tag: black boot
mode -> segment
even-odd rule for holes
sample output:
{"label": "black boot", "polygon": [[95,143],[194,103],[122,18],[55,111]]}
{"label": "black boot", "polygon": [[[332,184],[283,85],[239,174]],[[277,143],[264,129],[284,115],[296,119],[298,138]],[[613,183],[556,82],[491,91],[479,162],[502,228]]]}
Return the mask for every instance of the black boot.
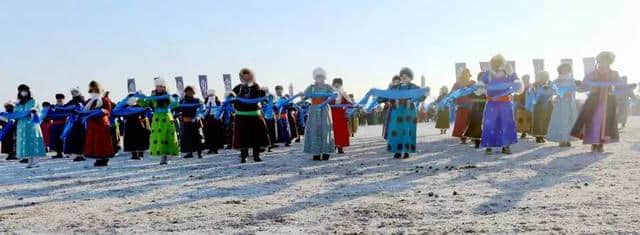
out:
{"label": "black boot", "polygon": [[323,154],[322,156],[322,160],[325,161],[329,160],[330,156],[329,154]]}
{"label": "black boot", "polygon": [[480,148],[481,141],[479,140],[474,140],[475,148],[478,149]]}
{"label": "black boot", "polygon": [[290,147],[291,145],[291,143],[285,143],[284,147],[285,146],[286,147]]}
{"label": "black boot", "polygon": [[264,161],[260,158],[260,151],[258,149],[254,149],[253,152],[253,158],[254,162],[260,162]]}
{"label": "black boot", "polygon": [[504,154],[508,154],[507,155],[512,153],[509,146],[505,146],[507,147],[503,147],[501,152]]}
{"label": "black boot", "polygon": [[404,159],[408,159],[410,156],[410,154],[408,153],[404,153],[403,157]]}
{"label": "black boot", "polygon": [[314,155],[313,158],[314,161],[321,161],[321,156],[319,155]]}
{"label": "black boot", "polygon": [[8,155],[6,159],[8,161],[13,160],[17,160],[19,159],[15,156],[17,155],[12,153]]}
{"label": "black boot", "polygon": [[339,147],[337,148],[338,154],[344,154],[345,153],[342,147]]}
{"label": "black boot", "polygon": [[525,134],[527,133],[522,133],[520,137],[520,139],[525,139],[527,135]]}
{"label": "black boot", "polygon": [[248,149],[242,149],[241,152],[241,156],[240,154],[241,159],[241,163],[246,163],[246,159],[248,156]]}
{"label": "black boot", "polygon": [[203,158],[202,151],[198,151],[197,153],[197,157],[200,159],[202,159]]}
{"label": "black boot", "polygon": [[182,158],[193,158],[193,154],[191,153],[189,153]]}
{"label": "black boot", "polygon": [[24,159],[22,159],[18,162],[26,164],[28,163],[28,159],[26,158]]}
{"label": "black boot", "polygon": [[485,151],[486,155],[492,155],[493,153],[493,152],[491,148],[487,148]]}
{"label": "black boot", "polygon": [[56,155],[52,156],[52,159],[56,159],[63,158],[63,156],[61,152],[57,152]]}
{"label": "black boot", "polygon": [[94,162],[94,167],[103,167],[108,166],[109,159],[99,159]]}
{"label": "black boot", "polygon": [[300,137],[299,139],[298,137],[295,141],[295,143],[300,143],[301,141]]}
{"label": "black boot", "polygon": [[76,156],[73,160],[74,162],[85,161],[86,159],[84,157],[80,156]]}
{"label": "black boot", "polygon": [[395,153],[394,156],[395,159],[400,159],[402,156],[402,154],[400,153]]}
{"label": "black boot", "polygon": [[141,160],[141,157],[140,157],[138,152],[132,152],[131,155],[132,155],[131,159],[134,160]]}
{"label": "black boot", "polygon": [[467,139],[463,137],[461,139],[461,144],[467,144]]}

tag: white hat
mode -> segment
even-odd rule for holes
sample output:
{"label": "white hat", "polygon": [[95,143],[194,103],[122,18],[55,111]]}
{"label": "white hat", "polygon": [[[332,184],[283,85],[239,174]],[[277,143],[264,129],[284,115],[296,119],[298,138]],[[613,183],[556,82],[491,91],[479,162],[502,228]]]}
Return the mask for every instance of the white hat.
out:
{"label": "white hat", "polygon": [[154,79],[154,85],[157,86],[162,86],[166,88],[167,87],[165,79],[161,77],[157,77],[155,78]]}
{"label": "white hat", "polygon": [[313,70],[313,76],[314,78],[318,76],[322,76],[326,77],[326,71],[322,68],[319,67]]}
{"label": "white hat", "polygon": [[80,92],[80,88],[78,87],[74,87],[70,89],[70,92]]}

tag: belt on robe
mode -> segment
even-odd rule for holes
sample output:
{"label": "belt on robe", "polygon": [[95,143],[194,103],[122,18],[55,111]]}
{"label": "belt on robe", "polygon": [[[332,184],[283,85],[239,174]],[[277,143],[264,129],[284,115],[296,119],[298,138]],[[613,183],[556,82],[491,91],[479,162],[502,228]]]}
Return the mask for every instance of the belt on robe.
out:
{"label": "belt on robe", "polygon": [[499,97],[491,98],[490,101],[501,102],[508,102],[512,100],[511,96],[503,96]]}
{"label": "belt on robe", "polygon": [[236,110],[235,113],[236,115],[241,116],[259,116],[263,113],[262,112],[261,110],[247,111],[242,111]]}

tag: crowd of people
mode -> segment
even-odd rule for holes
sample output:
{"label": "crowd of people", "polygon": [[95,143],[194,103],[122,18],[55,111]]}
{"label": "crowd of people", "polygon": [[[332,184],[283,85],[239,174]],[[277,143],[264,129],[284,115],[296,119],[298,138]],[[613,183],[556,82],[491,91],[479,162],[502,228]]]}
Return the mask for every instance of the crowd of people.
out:
{"label": "crowd of people", "polygon": [[[146,153],[158,159],[160,164],[168,164],[171,157],[181,155],[185,158],[202,158],[204,154],[218,154],[222,148],[239,150],[240,162],[245,164],[250,153],[254,162],[262,162],[261,153],[277,148],[286,148],[295,143],[303,143],[303,151],[315,161],[328,161],[333,153],[344,154],[350,146],[350,138],[354,137],[360,125],[383,125],[382,137],[387,141],[386,150],[395,158],[406,159],[416,152],[418,123],[435,120],[435,126],[444,136],[453,124],[452,137],[459,138],[462,145],[471,141],[476,148],[485,148],[486,154],[491,155],[498,148],[502,154],[511,154],[511,146],[529,135],[534,137],[537,143],[556,142],[562,147],[570,147],[573,140],[579,139],[591,146],[593,152],[603,152],[605,144],[617,142],[619,138],[619,122],[624,128],[635,86],[630,85],[611,68],[615,58],[612,52],[602,52],[596,58],[598,67],[581,81],[574,78],[571,64],[562,64],[557,68],[558,78],[552,81],[547,71],[536,72],[532,84],[528,75],[518,76],[501,54],[490,59],[490,68],[477,74],[475,81],[469,69],[462,70],[450,92],[443,86],[436,101],[429,105],[423,105],[429,91],[413,83],[413,70],[404,67],[394,77],[386,90],[373,89],[359,102],[344,89],[343,79],[337,77],[327,84],[327,72],[320,67],[312,71],[313,82],[299,94],[285,94],[282,86],[276,85],[274,94],[258,83],[253,72],[245,68],[239,72],[240,83],[219,98],[214,90],[207,91],[202,99],[196,97],[195,88],[188,86],[178,95],[170,93],[164,78],[154,78],[155,88],[148,95],[133,91],[116,104],[98,82],[92,80],[88,85],[88,97],[84,97],[79,87],[70,90],[71,97],[68,101],[64,93],[55,94],[55,103],[44,102],[40,105],[33,99],[29,85],[18,85],[17,102],[5,104],[5,112],[0,113],[0,147],[7,160],[20,160],[30,168],[39,166],[36,161],[51,152],[52,158],[70,158],[74,161],[93,159],[96,167],[107,166],[110,159],[120,151],[129,152],[133,160],[142,160]],[[588,92],[588,98],[580,108],[576,103],[577,92]]]}

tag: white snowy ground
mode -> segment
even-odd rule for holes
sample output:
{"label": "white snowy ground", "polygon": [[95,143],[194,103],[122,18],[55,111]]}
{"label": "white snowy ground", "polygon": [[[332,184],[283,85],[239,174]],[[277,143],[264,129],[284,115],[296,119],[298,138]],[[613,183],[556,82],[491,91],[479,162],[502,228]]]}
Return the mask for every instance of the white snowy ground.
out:
{"label": "white snowy ground", "polygon": [[622,131],[622,142],[606,146],[608,154],[588,154],[589,148],[575,141],[573,148],[560,148],[551,143],[536,145],[530,138],[512,147],[515,154],[487,156],[481,151],[459,143],[456,139],[438,134],[430,123],[419,126],[418,153],[407,160],[395,160],[386,152],[380,126],[362,127],[345,155],[336,155],[328,162],[315,162],[301,152],[301,143],[289,148],[281,148],[265,156],[263,163],[239,164],[237,153],[229,151],[202,159],[174,159],[171,165],[159,166],[157,159],[129,160],[128,156],[116,157],[107,168],[93,168],[90,161],[75,164],[69,160],[44,160],[39,169],[25,169],[22,164],[0,160],[0,233],[204,233],[288,233],[292,234],[309,233],[331,234],[336,233],[465,233],[569,233],[640,232],[640,129],[640,117],[630,119],[631,126]]}

